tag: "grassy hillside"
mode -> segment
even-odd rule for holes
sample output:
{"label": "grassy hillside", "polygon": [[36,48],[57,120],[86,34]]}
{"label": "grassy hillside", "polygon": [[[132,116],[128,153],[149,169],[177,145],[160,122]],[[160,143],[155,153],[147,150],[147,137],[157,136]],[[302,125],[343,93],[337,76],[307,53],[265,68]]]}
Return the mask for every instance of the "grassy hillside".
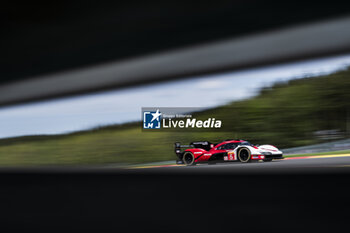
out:
{"label": "grassy hillside", "polygon": [[[319,142],[313,132],[321,130],[337,129],[347,137],[349,136],[350,119],[350,71],[344,71],[318,78],[307,78],[286,83],[279,83],[270,88],[263,89],[256,97],[199,113],[195,114],[198,118],[212,117],[213,111],[217,119],[224,119],[226,132],[164,132],[148,133],[142,132],[140,123],[132,123],[79,132],[65,135],[47,136],[33,136],[5,139],[0,140],[0,166],[51,165],[80,165],[113,163],[124,164],[132,164],[175,159],[173,151],[173,142],[178,141],[185,143],[195,140],[207,140],[215,142],[219,139],[234,138],[243,138],[258,144],[270,143],[282,148],[306,145]],[[240,87],[234,86],[232,92]]]}

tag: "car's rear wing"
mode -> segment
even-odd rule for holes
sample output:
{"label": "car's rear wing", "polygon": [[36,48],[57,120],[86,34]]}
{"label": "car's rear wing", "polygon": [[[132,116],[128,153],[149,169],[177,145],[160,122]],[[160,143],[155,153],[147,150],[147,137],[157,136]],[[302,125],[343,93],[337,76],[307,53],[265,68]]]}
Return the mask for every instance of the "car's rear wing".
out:
{"label": "car's rear wing", "polygon": [[210,149],[213,144],[207,141],[195,141],[197,142],[192,142],[188,145],[181,145],[181,143],[180,142],[176,142],[174,143],[175,149],[175,153],[177,154],[181,154],[181,149],[184,148],[201,148],[206,150],[210,150]]}
{"label": "car's rear wing", "polygon": [[175,142],[174,145],[175,149],[175,153],[177,154],[181,154],[181,148],[186,148],[195,147],[192,145],[181,145],[181,143],[179,142]]}
{"label": "car's rear wing", "polygon": [[174,144],[176,149],[177,148],[183,148],[194,147],[194,146],[190,144],[191,145],[181,145],[181,143],[180,142],[176,142]]}

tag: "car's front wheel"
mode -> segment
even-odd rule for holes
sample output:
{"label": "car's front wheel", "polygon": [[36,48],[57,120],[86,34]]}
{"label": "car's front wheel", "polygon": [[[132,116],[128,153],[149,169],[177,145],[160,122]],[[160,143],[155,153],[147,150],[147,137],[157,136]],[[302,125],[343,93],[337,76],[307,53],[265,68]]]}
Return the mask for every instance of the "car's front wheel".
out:
{"label": "car's front wheel", "polygon": [[251,161],[251,154],[249,150],[250,149],[244,148],[243,148],[239,150],[238,156],[238,160],[243,163],[247,163]]}
{"label": "car's front wheel", "polygon": [[195,159],[194,155],[190,152],[185,152],[183,156],[183,163],[188,166],[196,165],[195,164]]}

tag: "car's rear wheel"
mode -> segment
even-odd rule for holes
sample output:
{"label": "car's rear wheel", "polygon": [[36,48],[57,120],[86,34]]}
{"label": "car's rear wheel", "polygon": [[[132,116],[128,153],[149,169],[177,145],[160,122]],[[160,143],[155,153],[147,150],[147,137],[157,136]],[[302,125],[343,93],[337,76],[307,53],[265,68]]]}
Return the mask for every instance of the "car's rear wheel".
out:
{"label": "car's rear wheel", "polygon": [[238,156],[238,160],[243,163],[247,163],[251,161],[251,155],[250,151],[246,148],[243,148],[239,150]]}
{"label": "car's rear wheel", "polygon": [[183,160],[184,164],[188,166],[192,166],[195,165],[195,159],[194,155],[190,152],[185,152],[183,156]]}

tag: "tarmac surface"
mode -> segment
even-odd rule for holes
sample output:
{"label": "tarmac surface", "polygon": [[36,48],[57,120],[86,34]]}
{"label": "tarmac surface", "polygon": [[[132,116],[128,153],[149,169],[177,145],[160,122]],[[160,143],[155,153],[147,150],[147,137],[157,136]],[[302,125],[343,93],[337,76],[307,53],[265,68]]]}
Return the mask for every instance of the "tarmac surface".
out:
{"label": "tarmac surface", "polygon": [[296,157],[291,157],[280,160],[275,160],[271,162],[260,162],[242,163],[238,162],[220,163],[213,165],[203,164],[199,164],[195,166],[188,166],[171,164],[161,165],[136,166],[131,168],[142,170],[142,172],[163,173],[175,173],[173,174],[189,173],[196,174],[215,173],[244,174],[277,173],[287,174],[292,173],[296,174],[301,173],[306,173],[310,174],[314,173],[318,174],[323,173],[337,173],[350,172],[350,154],[343,154],[335,155],[329,154],[331,155]]}

